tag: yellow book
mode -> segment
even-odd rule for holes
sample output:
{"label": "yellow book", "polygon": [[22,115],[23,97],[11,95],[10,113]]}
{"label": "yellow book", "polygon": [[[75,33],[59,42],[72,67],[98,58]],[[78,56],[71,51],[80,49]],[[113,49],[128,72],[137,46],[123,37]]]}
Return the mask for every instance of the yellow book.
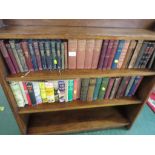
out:
{"label": "yellow book", "polygon": [[43,82],[39,82],[40,94],[43,102],[47,102],[47,97],[45,87],[45,83]]}
{"label": "yellow book", "polygon": [[45,89],[47,98],[47,102],[51,103],[54,102],[55,102],[54,89],[53,83],[51,82],[45,82]]}

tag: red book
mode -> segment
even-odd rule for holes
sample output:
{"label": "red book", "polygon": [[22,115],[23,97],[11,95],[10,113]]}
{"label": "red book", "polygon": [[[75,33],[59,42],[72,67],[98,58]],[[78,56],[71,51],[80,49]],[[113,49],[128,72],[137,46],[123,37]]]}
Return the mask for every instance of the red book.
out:
{"label": "red book", "polygon": [[151,93],[147,101],[147,105],[155,112],[155,91],[151,92]]}
{"label": "red book", "polygon": [[77,47],[77,40],[69,40],[68,43],[68,68],[71,69],[76,69],[76,61]]}
{"label": "red book", "polygon": [[8,67],[12,74],[16,74],[16,72],[15,67],[14,67],[9,55],[7,50],[5,46],[3,41],[1,39],[0,44],[0,49],[3,56],[5,60],[5,62],[6,62]]}
{"label": "red book", "polygon": [[68,67],[68,51],[67,42],[64,42],[64,46],[65,54],[65,69],[69,68]]}
{"label": "red book", "polygon": [[81,98],[80,97],[81,84],[81,80],[79,78],[75,80],[77,80],[77,99]]}
{"label": "red book", "polygon": [[73,96],[73,100],[76,100],[77,98],[77,86],[78,82],[77,84],[77,79],[74,79],[74,89]]}
{"label": "red book", "polygon": [[104,60],[103,65],[103,70],[105,70],[106,69],[108,65],[108,61],[111,54],[112,48],[113,48],[114,40],[110,40],[107,50]]}
{"label": "red book", "polygon": [[78,40],[77,45],[77,69],[84,69],[85,61],[85,56],[86,44],[86,40]]}
{"label": "red book", "polygon": [[104,41],[100,40],[95,40],[95,42],[93,54],[92,66],[91,67],[92,69],[96,69],[98,64],[100,54],[102,45],[102,42]]}
{"label": "red book", "polygon": [[31,57],[29,53],[28,46],[28,45],[27,41],[22,41],[21,44],[21,46],[23,50],[26,63],[30,71],[34,71],[33,66],[31,61]]}
{"label": "red book", "polygon": [[108,86],[106,91],[105,98],[106,99],[108,99],[110,95],[112,89],[115,79],[116,78],[110,78]]}
{"label": "red book", "polygon": [[87,69],[91,69],[92,62],[93,56],[93,52],[94,48],[95,40],[87,40],[86,43],[86,48],[85,61],[84,68]]}
{"label": "red book", "polygon": [[118,47],[119,40],[115,40],[113,44],[113,46],[111,52],[110,52],[107,66],[107,69],[110,69],[112,65],[115,54],[117,50],[117,45]]}

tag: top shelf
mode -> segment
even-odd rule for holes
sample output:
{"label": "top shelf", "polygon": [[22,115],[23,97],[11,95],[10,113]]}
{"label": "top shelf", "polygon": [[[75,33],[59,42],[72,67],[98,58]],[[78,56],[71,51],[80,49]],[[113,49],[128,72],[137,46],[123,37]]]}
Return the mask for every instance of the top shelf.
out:
{"label": "top shelf", "polygon": [[111,28],[91,27],[68,27],[62,26],[58,27],[54,26],[8,26],[0,28],[0,38],[3,39],[113,39],[136,40],[155,40],[155,32],[150,30],[142,29],[136,29],[116,28]]}

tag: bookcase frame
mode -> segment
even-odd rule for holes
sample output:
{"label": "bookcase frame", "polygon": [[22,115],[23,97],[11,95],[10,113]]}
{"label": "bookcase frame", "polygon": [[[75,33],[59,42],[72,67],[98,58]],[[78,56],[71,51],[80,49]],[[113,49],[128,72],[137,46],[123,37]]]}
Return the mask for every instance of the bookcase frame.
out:
{"label": "bookcase frame", "polygon": [[[59,73],[58,71],[44,71],[30,72],[26,77],[23,72],[15,75],[10,75],[2,57],[0,57],[0,81],[17,122],[21,132],[21,134],[62,134],[92,130],[96,130],[110,128],[123,127],[130,128],[136,119],[144,105],[149,95],[151,90],[155,85],[155,71],[146,69],[126,69],[104,70],[84,70],[63,70]],[[83,78],[112,77],[124,77],[126,76],[144,76],[144,77],[134,97],[129,98],[111,99],[106,99],[89,102],[73,101],[70,103],[60,103],[44,104],[31,107],[18,108],[15,100],[9,85],[9,81],[24,81],[47,80]],[[84,20],[4,20],[0,20],[0,39],[108,39],[141,40],[155,40],[155,32],[150,29],[154,26],[155,20],[89,20]]]}

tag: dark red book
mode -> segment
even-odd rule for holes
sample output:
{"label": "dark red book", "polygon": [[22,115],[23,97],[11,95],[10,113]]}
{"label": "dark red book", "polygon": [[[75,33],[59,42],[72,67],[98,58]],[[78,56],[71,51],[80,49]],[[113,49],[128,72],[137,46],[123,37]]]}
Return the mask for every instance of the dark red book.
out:
{"label": "dark red book", "polygon": [[103,44],[102,45],[101,54],[100,52],[100,57],[98,65],[98,69],[102,69],[104,60],[105,58],[106,52],[108,47],[109,41],[110,40],[104,40]]}
{"label": "dark red book", "polygon": [[110,51],[107,65],[107,69],[110,69],[112,65],[115,54],[117,50],[117,45],[118,47],[119,40],[115,40],[113,44],[112,50]]}

